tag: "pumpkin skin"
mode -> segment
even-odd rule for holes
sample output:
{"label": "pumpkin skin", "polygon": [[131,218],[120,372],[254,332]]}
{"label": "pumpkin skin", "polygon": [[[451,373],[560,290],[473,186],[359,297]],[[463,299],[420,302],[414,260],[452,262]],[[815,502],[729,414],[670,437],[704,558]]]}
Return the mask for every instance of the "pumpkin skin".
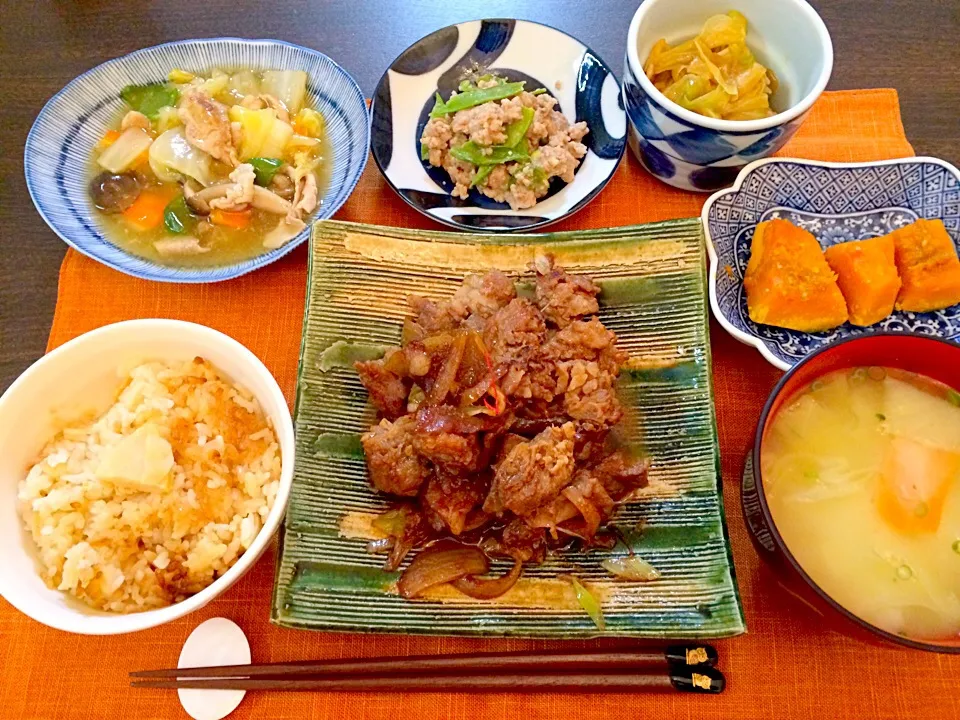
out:
{"label": "pumpkin skin", "polygon": [[825,259],[819,243],[813,235],[785,220],[775,219],[758,224],[752,240],[750,257],[744,279],[749,316],[754,322],[806,332],[813,332],[831,329],[844,323],[848,317],[847,307],[836,281],[836,277]]}
{"label": "pumpkin skin", "polygon": [[889,235],[894,241],[896,263],[902,282],[896,305],[897,309],[915,312],[923,312],[945,308],[960,302],[960,261],[953,241],[947,232],[941,220],[930,220],[920,219],[910,225],[899,229]]}
{"label": "pumpkin skin", "polygon": [[864,240],[847,242],[827,248],[824,253],[826,260],[837,276],[837,283],[846,301],[850,323],[860,326],[867,326],[877,323],[892,313],[901,285],[894,257],[894,240],[888,235]]}

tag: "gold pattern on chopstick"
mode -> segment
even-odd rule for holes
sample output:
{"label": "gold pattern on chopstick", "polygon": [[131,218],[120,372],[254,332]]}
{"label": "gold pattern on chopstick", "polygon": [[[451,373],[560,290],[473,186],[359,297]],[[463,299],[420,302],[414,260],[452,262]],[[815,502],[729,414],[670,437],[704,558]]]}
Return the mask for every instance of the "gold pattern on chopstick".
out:
{"label": "gold pattern on chopstick", "polygon": [[692,683],[694,687],[706,690],[710,690],[712,685],[711,679],[709,676],[697,673],[692,673]]}
{"label": "gold pattern on chopstick", "polygon": [[708,657],[705,647],[696,647],[686,649],[686,661],[688,665],[695,665],[705,663],[708,661]]}

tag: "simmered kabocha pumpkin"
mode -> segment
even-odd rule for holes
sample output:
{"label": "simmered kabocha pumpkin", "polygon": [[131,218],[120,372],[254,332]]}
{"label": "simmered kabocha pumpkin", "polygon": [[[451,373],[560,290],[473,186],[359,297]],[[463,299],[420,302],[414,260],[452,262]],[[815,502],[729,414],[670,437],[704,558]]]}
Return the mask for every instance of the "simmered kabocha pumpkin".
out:
{"label": "simmered kabocha pumpkin", "polygon": [[821,331],[833,328],[845,322],[848,316],[847,307],[833,272],[827,263],[817,240],[812,234],[784,220],[776,219],[758,224],[752,241],[750,257],[744,279],[749,315],[754,322],[807,332]]}
{"label": "simmered kabocha pumpkin", "polygon": [[894,242],[890,235],[857,241],[841,243],[827,248],[824,254],[828,263],[837,276],[837,283],[846,301],[850,323],[860,326],[869,326],[882,320],[892,312],[901,284],[894,258]]}
{"label": "simmered kabocha pumpkin", "polygon": [[895,246],[895,258],[902,284],[896,304],[897,309],[918,312],[942,309],[960,302],[960,263],[954,243],[941,220],[929,220],[921,219],[890,234]]}

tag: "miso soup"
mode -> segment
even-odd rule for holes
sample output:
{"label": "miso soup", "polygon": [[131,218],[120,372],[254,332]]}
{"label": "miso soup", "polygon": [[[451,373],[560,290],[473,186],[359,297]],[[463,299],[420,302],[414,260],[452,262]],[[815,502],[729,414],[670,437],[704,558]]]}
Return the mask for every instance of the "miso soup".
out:
{"label": "miso soup", "polygon": [[855,615],[883,630],[917,640],[954,640],[960,637],[960,394],[937,381],[896,369],[873,367],[841,370],[822,377],[792,397],[769,423],[761,450],[762,476],[770,510],[784,541],[807,574],[832,598]]}

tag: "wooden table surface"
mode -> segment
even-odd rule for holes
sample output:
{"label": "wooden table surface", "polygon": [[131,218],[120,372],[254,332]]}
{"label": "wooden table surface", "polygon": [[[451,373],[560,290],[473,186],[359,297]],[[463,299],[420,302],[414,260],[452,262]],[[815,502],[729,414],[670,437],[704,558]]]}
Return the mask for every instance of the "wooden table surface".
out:
{"label": "wooden table surface", "polygon": [[[352,74],[368,97],[386,66],[409,44],[439,27],[480,16],[526,18],[551,24],[577,36],[620,72],[627,29],[638,0],[486,0],[482,5],[429,0],[359,0],[252,4],[189,0],[166,0],[162,3],[87,1],[82,3],[1,1],[0,19],[0,288],[0,391],[44,351],[56,297],[58,270],[66,247],[43,222],[28,196],[23,175],[23,147],[30,127],[44,103],[75,76],[104,61],[139,48],[177,39],[224,36],[276,38],[318,49],[333,58]],[[814,0],[833,36],[836,60],[830,88],[893,87],[899,91],[906,131],[918,154],[933,155],[960,164],[960,0]]]}

